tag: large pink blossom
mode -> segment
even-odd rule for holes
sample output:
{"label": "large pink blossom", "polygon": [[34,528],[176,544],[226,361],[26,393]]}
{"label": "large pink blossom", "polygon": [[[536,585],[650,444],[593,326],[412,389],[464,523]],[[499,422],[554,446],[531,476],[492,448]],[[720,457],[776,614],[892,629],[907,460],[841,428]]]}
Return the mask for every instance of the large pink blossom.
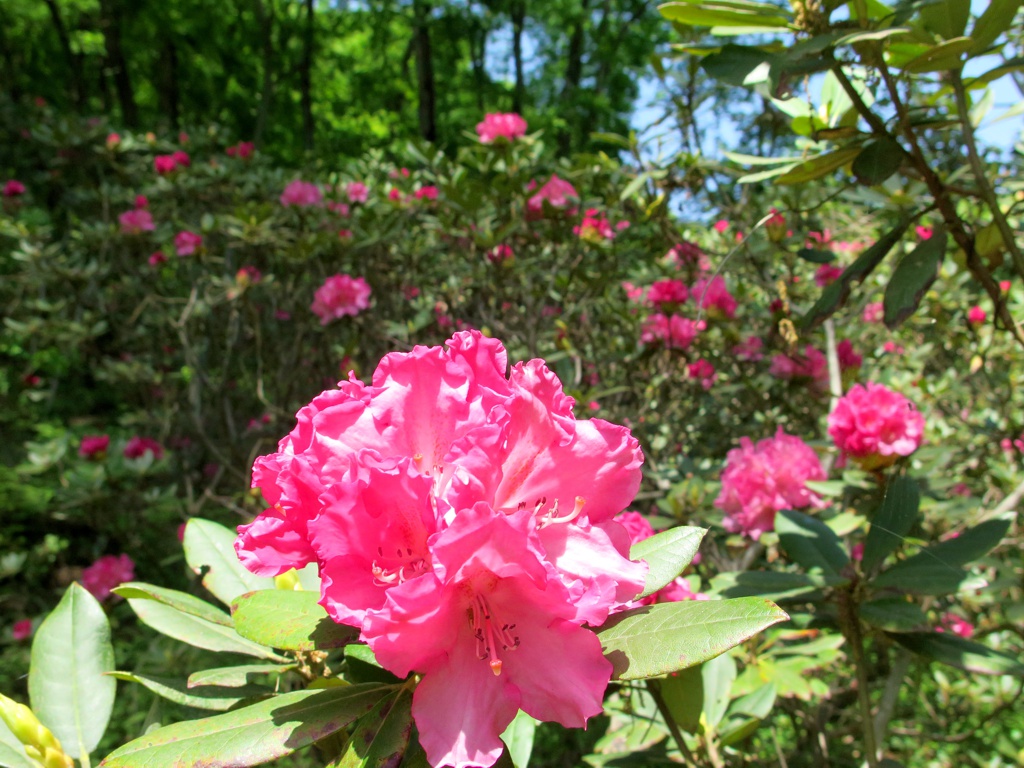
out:
{"label": "large pink blossom", "polygon": [[134,562],[126,553],[118,556],[105,555],[83,570],[80,584],[98,600],[102,602],[110,596],[112,589],[123,583],[134,579]]}
{"label": "large pink blossom", "polygon": [[368,187],[363,182],[353,181],[348,184],[346,188],[346,193],[350,202],[355,203],[366,203],[368,199]]}
{"label": "large pink blossom", "polygon": [[22,196],[26,191],[25,185],[21,182],[15,179],[11,179],[5,182],[2,193],[4,197],[10,198]]}
{"label": "large pink blossom", "polygon": [[718,275],[709,280],[703,278],[695,282],[690,291],[690,296],[697,305],[705,310],[710,318],[734,318],[738,303],[729,291],[723,278]]}
{"label": "large pink blossom", "polygon": [[129,439],[123,450],[124,458],[135,459],[141,458],[148,452],[152,454],[155,461],[163,458],[164,450],[161,444],[152,438],[136,435]]}
{"label": "large pink blossom", "polygon": [[361,277],[355,277],[345,274],[337,274],[327,278],[322,286],[316,290],[310,310],[321,319],[321,325],[326,325],[332,321],[348,315],[353,317],[368,307],[371,290],[369,284]]}
{"label": "large pink blossom", "polygon": [[695,322],[690,319],[674,314],[667,316],[661,313],[655,313],[647,317],[644,321],[641,328],[640,342],[645,345],[662,344],[667,348],[684,350],[688,349],[700,331],[704,329],[705,325],[703,321]]}
{"label": "large pink blossom", "polygon": [[650,286],[647,292],[647,300],[660,309],[667,305],[669,309],[686,302],[689,296],[686,286],[680,279],[665,279],[656,281]]}
{"label": "large pink blossom", "polygon": [[175,248],[178,256],[181,257],[193,255],[203,247],[203,237],[196,233],[187,230],[177,233],[174,239]]}
{"label": "large pink blossom", "polygon": [[612,240],[615,236],[615,232],[608,218],[597,209],[587,209],[581,223],[573,228],[573,232],[583,240],[593,243],[599,243]]}
{"label": "large pink blossom", "polygon": [[118,219],[121,232],[125,234],[134,235],[138,235],[148,231],[154,231],[155,225],[151,213],[147,210],[143,208],[136,208],[120,214]]}
{"label": "large pink blossom", "polygon": [[908,456],[919,447],[923,439],[924,417],[906,397],[880,384],[869,383],[864,386],[855,384],[838,402],[828,418],[828,432],[844,456],[853,457],[864,469],[877,469],[891,465],[901,456]]}
{"label": "large pink blossom", "polygon": [[83,437],[80,444],[78,453],[80,457],[93,460],[100,460],[104,457],[109,446],[110,439],[109,435],[87,435]]}
{"label": "large pink blossom", "polygon": [[518,113],[490,113],[485,115],[484,120],[476,125],[476,129],[480,142],[484,144],[490,144],[498,140],[510,142],[526,134],[527,122]]}
{"label": "large pink blossom", "polygon": [[538,217],[544,214],[545,204],[551,208],[572,213],[575,209],[575,203],[579,200],[579,196],[575,188],[571,183],[560,178],[555,174],[533,195],[527,200],[527,213],[533,216]]}
{"label": "large pink blossom", "polygon": [[317,184],[300,180],[295,180],[287,184],[279,199],[282,206],[311,207],[322,205],[323,200],[323,192]]}
{"label": "large pink blossom", "polygon": [[786,434],[780,427],[774,437],[764,439],[755,444],[747,437],[741,438],[739,447],[729,451],[721,478],[722,489],[714,504],[725,512],[724,527],[730,532],[739,532],[756,540],[765,532],[774,530],[775,515],[779,510],[826,506],[820,497],[806,487],[807,480],[824,480],[826,476],[816,453],[799,438]]}

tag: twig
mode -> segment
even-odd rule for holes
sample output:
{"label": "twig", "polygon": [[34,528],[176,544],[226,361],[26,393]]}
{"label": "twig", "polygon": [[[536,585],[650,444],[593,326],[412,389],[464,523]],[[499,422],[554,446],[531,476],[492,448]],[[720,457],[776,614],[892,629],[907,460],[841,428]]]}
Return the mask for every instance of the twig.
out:
{"label": "twig", "polygon": [[646,686],[658,709],[683,758],[684,765],[699,765],[694,756],[687,746],[685,740],[666,703],[661,694],[659,682],[655,680],[646,680]]}

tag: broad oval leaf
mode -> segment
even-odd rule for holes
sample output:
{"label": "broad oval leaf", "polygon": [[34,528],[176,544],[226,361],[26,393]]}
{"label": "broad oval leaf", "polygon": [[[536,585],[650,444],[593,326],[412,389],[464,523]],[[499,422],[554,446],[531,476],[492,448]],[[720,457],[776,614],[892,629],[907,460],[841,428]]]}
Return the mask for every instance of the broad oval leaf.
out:
{"label": "broad oval leaf", "polygon": [[634,545],[630,551],[630,559],[635,560],[644,560],[649,567],[643,592],[638,595],[638,599],[650,595],[669,584],[680,575],[693,559],[707,530],[697,527],[680,526],[654,535]]}
{"label": "broad oval leaf", "polygon": [[936,229],[931,238],[922,242],[912,251],[901,259],[894,271],[885,290],[883,301],[885,325],[891,329],[896,328],[916,310],[925,293],[937,277],[940,265],[945,254],[947,239],[945,230],[941,227]]}
{"label": "broad oval leaf", "polygon": [[371,768],[397,765],[405,752],[412,733],[413,723],[411,709],[412,691],[402,686],[396,696],[385,697],[367,714],[360,718],[352,732],[345,751],[340,758],[330,764],[330,768]]}
{"label": "broad oval leaf", "polygon": [[539,722],[525,712],[520,710],[501,736],[502,740],[506,745],[508,753],[514,768],[527,768],[533,748],[535,734]]}
{"label": "broad oval leaf", "polygon": [[1010,28],[1021,4],[1021,0],[990,0],[985,10],[975,23],[970,34],[973,44],[970,49],[970,55],[977,55],[985,51],[1004,32]]}
{"label": "broad oval leaf", "polygon": [[838,169],[854,160],[862,151],[862,146],[844,147],[808,160],[775,179],[775,184],[781,185],[798,184],[820,178]]}
{"label": "broad oval leaf", "polygon": [[859,609],[860,615],[864,621],[873,626],[891,632],[911,632],[926,629],[928,624],[927,617],[917,604],[898,598],[883,598],[863,603]]}
{"label": "broad oval leaf", "polygon": [[827,587],[844,586],[848,581],[832,576],[772,571],[722,572],[711,579],[711,588],[723,597],[734,598],[758,596],[777,602],[797,601],[806,602],[813,602],[822,596],[820,591]]}
{"label": "broad oval leaf", "polygon": [[127,582],[116,587],[111,591],[125,598],[151,599],[173,608],[181,612],[202,618],[213,623],[229,627],[233,626],[230,615],[224,611],[192,595],[180,591],[137,582]]}
{"label": "broad oval leaf", "polygon": [[894,139],[887,137],[872,141],[865,145],[863,152],[854,160],[851,169],[858,181],[869,186],[879,185],[899,170],[905,156],[904,150]]}
{"label": "broad oval leaf", "polygon": [[723,3],[704,3],[670,2],[659,6],[658,9],[663,16],[673,22],[689,26],[712,27],[772,27],[785,28],[790,24],[790,20],[778,14],[779,9],[772,6],[763,6],[759,8],[743,9],[727,6]]}
{"label": "broad oval leaf", "polygon": [[903,543],[904,538],[917,520],[920,501],[920,491],[916,481],[906,476],[901,476],[892,480],[886,489],[882,504],[871,520],[871,526],[866,537],[862,565],[865,571],[870,572]]}
{"label": "broad oval leaf", "polygon": [[262,764],[284,756],[337,732],[373,708],[380,699],[393,691],[395,687],[372,684],[336,687],[285,693],[243,708],[207,718],[176,723],[159,729],[128,743],[107,756],[99,765],[108,768],[207,768],[217,765],[241,768]]}
{"label": "broad oval leaf", "polygon": [[112,711],[116,690],[116,681],[106,674],[114,670],[114,656],[107,617],[98,601],[78,583],[72,583],[53,612],[40,625],[33,640],[28,684],[31,707],[41,722],[49,728],[60,741],[66,753],[74,757],[88,755],[96,748],[105,731]]}
{"label": "broad oval leaf", "polygon": [[849,555],[836,534],[821,520],[793,510],[781,510],[776,517],[775,526],[781,546],[792,559],[808,571],[818,570],[827,575],[838,576],[840,571],[849,563]]}
{"label": "broad oval leaf", "polygon": [[911,651],[948,665],[980,674],[997,675],[1006,674],[1024,678],[1024,664],[1018,658],[993,650],[982,644],[947,633],[934,632],[925,632],[892,634],[892,638]]}
{"label": "broad oval leaf", "polygon": [[962,57],[974,47],[974,41],[969,37],[958,37],[933,46],[923,53],[907,62],[901,67],[905,72],[914,73],[924,73],[951,70],[957,70],[962,68],[964,61]]}
{"label": "broad oval leaf", "polygon": [[752,597],[718,601],[688,601],[645,606],[616,615],[597,631],[607,658],[613,663],[613,678],[623,680],[645,679],[674,672],[703,662],[715,657],[774,624],[788,619],[789,615],[768,600]]}
{"label": "broad oval leaf", "polygon": [[189,689],[183,681],[162,677],[145,676],[127,672],[117,671],[110,674],[117,679],[142,685],[147,689],[168,700],[188,707],[218,711],[225,711],[247,698],[271,694],[271,689],[252,686],[243,688],[227,689],[216,687],[205,687]]}
{"label": "broad oval leaf", "polygon": [[148,598],[129,599],[129,604],[143,623],[163,634],[191,645],[213,651],[229,652],[277,660],[286,661],[270,648],[260,645],[242,637],[232,628],[183,612],[164,604]]}
{"label": "broad oval leaf", "polygon": [[320,596],[318,592],[283,590],[261,590],[240,596],[232,603],[232,613],[238,633],[244,637],[267,646],[286,650],[299,651],[338,648],[355,641],[358,636],[358,629],[335,623],[318,602]]}
{"label": "broad oval leaf", "polygon": [[232,688],[236,688],[257,682],[257,679],[272,674],[280,674],[295,669],[295,665],[261,664],[250,664],[227,667],[213,668],[192,673],[189,677],[187,683],[188,688],[204,686],[218,686]]}
{"label": "broad oval leaf", "polygon": [[274,588],[273,579],[256,576],[247,570],[238,559],[234,549],[236,534],[227,528],[214,522],[200,518],[192,518],[186,525],[183,543],[186,561],[192,570],[198,574],[204,573],[202,580],[203,586],[227,606],[239,595],[256,590]]}

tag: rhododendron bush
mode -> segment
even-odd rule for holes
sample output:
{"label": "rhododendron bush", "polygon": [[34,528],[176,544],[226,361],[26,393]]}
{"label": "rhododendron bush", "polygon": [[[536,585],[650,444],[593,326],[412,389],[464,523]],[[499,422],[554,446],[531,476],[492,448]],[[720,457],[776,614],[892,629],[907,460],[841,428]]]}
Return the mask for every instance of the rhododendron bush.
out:
{"label": "rhododendron bush", "polygon": [[167,765],[434,766],[662,764],[708,765],[918,763],[922,712],[979,713],[1011,731],[1020,676],[1022,598],[1014,510],[1024,476],[1020,352],[997,318],[1019,312],[1024,295],[1008,264],[994,271],[1001,310],[953,252],[938,257],[935,283],[915,288],[913,312],[893,323],[890,289],[903,262],[860,272],[879,242],[912,263],[948,235],[878,225],[853,196],[821,211],[760,189],[741,211],[706,210],[701,224],[680,216],[635,144],[628,162],[604,155],[559,159],[518,114],[486,113],[450,155],[416,144],[295,169],[280,169],[252,143],[214,128],[150,135],[54,118],[42,107],[4,128],[19,148],[8,164],[0,239],[2,429],[0,567],[0,765]]}

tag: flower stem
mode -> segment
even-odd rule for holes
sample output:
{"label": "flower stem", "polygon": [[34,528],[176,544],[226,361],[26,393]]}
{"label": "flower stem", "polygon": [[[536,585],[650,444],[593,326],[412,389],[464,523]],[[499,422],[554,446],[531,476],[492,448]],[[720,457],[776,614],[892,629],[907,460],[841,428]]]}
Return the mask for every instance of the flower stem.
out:
{"label": "flower stem", "polygon": [[839,614],[842,633],[850,646],[857,682],[857,693],[861,717],[865,757],[868,768],[878,768],[878,753],[876,741],[874,720],[872,715],[867,668],[865,663],[864,640],[854,592],[855,587],[839,592]]}
{"label": "flower stem", "polygon": [[685,765],[699,765],[694,756],[687,746],[685,740],[664,699],[661,694],[659,682],[653,679],[646,681],[646,686],[660,713],[682,756]]}

